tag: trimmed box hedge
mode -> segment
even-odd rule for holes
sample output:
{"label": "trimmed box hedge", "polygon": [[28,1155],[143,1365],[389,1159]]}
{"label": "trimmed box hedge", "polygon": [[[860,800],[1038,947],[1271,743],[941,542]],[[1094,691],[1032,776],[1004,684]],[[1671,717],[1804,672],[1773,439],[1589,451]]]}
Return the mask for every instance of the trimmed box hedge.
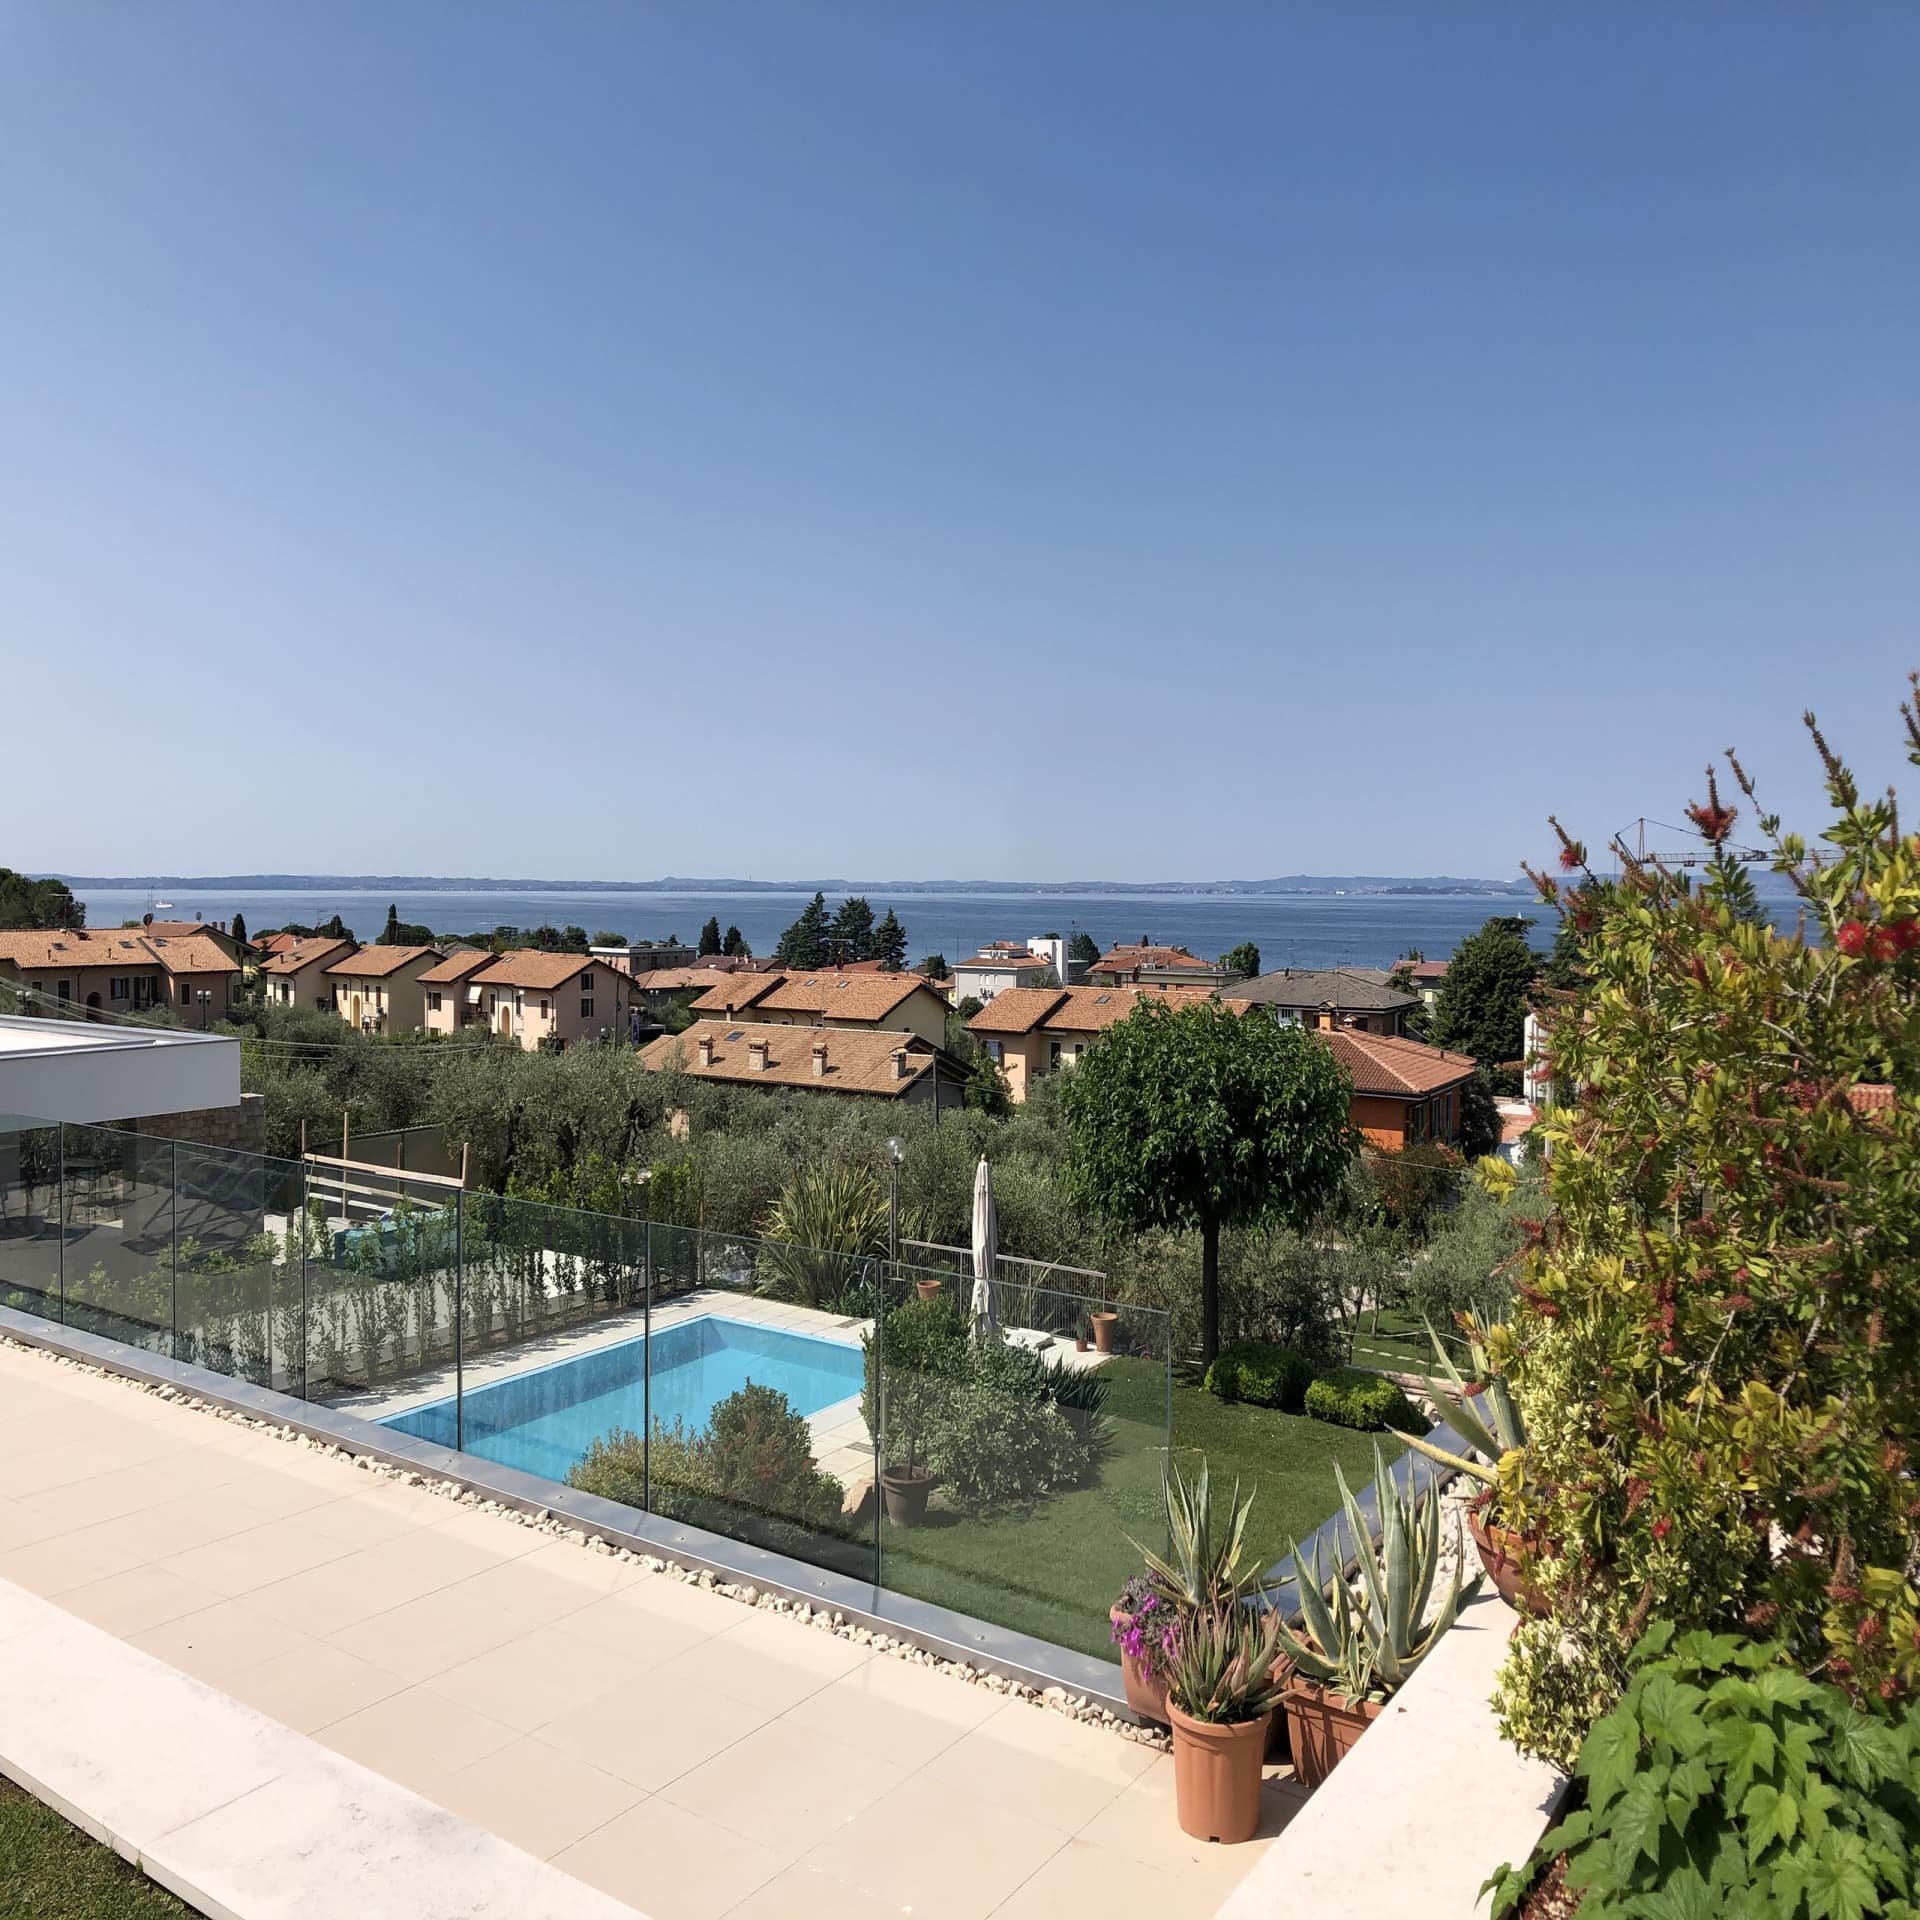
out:
{"label": "trimmed box hedge", "polygon": [[1227,1346],[1206,1370],[1203,1385],[1225,1403],[1244,1402],[1299,1414],[1312,1378],[1311,1362],[1292,1348],[1248,1339]]}
{"label": "trimmed box hedge", "polygon": [[1429,1425],[1398,1385],[1386,1376],[1354,1368],[1341,1368],[1314,1379],[1304,1393],[1304,1409],[1308,1415],[1335,1424],[1364,1431],[1393,1430],[1425,1434]]}

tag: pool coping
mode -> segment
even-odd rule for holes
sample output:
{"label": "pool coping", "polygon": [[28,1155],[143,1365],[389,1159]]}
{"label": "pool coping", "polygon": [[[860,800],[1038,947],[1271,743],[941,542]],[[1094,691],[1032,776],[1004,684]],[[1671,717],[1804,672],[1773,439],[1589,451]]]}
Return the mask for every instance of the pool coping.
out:
{"label": "pool coping", "polygon": [[1057,1689],[1130,1722],[1143,1725],[1128,1707],[1119,1666],[939,1605],[636,1509],[401,1433],[396,1429],[94,1334],[0,1306],[0,1334],[147,1386],[165,1387],[396,1468],[441,1480],[525,1513],[567,1520],[591,1537],[834,1613],[852,1624],[908,1642],[941,1659],[962,1663],[1041,1690]]}

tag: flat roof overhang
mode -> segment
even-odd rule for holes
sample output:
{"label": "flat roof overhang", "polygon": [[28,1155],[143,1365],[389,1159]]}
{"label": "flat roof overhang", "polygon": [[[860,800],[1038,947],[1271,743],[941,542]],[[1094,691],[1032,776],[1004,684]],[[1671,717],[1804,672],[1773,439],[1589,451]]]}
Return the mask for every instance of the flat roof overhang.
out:
{"label": "flat roof overhang", "polygon": [[235,1038],[162,1027],[132,1027],[0,1015],[0,1130],[60,1123],[82,1124],[238,1105],[240,1098],[240,1042]]}

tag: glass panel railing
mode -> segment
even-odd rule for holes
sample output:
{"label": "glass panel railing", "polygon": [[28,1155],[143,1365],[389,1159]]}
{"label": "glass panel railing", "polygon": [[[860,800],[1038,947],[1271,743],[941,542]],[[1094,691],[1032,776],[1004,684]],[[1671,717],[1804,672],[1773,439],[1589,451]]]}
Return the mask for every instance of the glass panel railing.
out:
{"label": "glass panel railing", "polygon": [[296,1163],[182,1143],[175,1147],[177,1238],[174,1319],[176,1358],[258,1385],[300,1392],[302,1170]]}
{"label": "glass panel railing", "polygon": [[170,1357],[173,1343],[176,1194],[173,1143],[96,1127],[68,1127],[64,1133],[64,1283],[66,1324]]}
{"label": "glass panel railing", "polygon": [[1165,1315],[1026,1284],[981,1295],[958,1275],[908,1272],[891,1285],[878,1367],[885,1507],[881,1565],[882,1584],[1088,1653],[1107,1654],[1106,1606],[1138,1559],[1127,1536],[1156,1541],[1164,1530],[1160,1489],[1168,1442],[1169,1326]]}
{"label": "glass panel railing", "polygon": [[53,1126],[0,1132],[0,1305],[56,1320],[61,1316],[60,1165],[60,1130]]}

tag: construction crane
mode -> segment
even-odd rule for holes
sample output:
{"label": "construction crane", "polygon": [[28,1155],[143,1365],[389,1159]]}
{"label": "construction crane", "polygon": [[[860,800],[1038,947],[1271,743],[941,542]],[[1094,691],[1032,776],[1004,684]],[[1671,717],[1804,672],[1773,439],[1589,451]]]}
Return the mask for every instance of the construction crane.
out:
{"label": "construction crane", "polygon": [[[1697,847],[1684,853],[1670,853],[1648,848],[1647,831],[1650,827],[1677,836],[1688,836],[1693,830],[1640,816],[1626,828],[1617,831],[1609,844],[1624,848],[1630,830],[1633,836],[1636,862],[1642,865],[1653,862],[1669,868],[1689,868],[1708,864],[1712,857],[1712,852]],[[1720,850],[1729,857],[1748,864],[1765,863],[1771,857],[1765,850],[1726,842]]]}

